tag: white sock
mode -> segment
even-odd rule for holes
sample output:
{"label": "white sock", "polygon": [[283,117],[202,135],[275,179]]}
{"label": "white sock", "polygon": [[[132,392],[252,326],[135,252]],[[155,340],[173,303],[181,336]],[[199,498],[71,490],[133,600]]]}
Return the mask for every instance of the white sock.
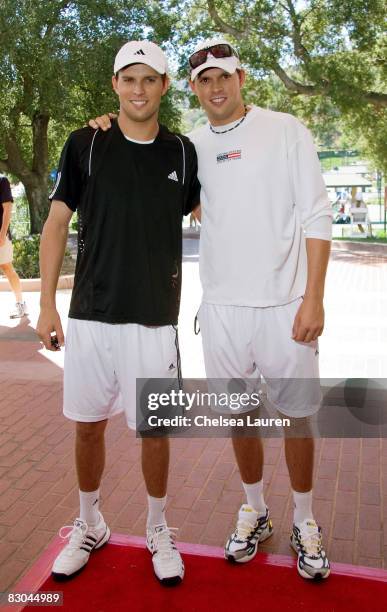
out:
{"label": "white sock", "polygon": [[165,512],[166,502],[167,497],[165,496],[161,498],[153,497],[148,494],[147,496],[148,502],[148,509],[147,526],[151,526],[160,525],[166,524]]}
{"label": "white sock", "polygon": [[294,508],[294,523],[300,523],[307,519],[313,519],[312,504],[312,491],[300,493],[293,490]]}
{"label": "white sock", "polygon": [[96,525],[99,520],[99,503],[100,491],[98,488],[96,491],[90,492],[84,492],[79,489],[80,507],[80,518],[84,521],[89,525]]}
{"label": "white sock", "polygon": [[242,482],[246,494],[247,500],[247,504],[254,508],[260,516],[266,513],[266,506],[263,494],[263,478],[258,483],[249,484]]}

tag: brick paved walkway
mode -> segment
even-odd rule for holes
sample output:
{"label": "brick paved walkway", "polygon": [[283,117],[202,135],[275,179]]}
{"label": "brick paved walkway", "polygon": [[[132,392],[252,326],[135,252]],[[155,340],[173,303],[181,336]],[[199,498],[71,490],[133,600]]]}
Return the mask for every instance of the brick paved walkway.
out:
{"label": "brick paved walkway", "polygon": [[[72,522],[78,507],[76,479],[73,464],[73,426],[61,416],[61,386],[63,354],[49,354],[41,349],[34,332],[38,309],[38,294],[26,294],[31,316],[20,322],[13,322],[6,318],[12,295],[4,292],[1,297],[0,334],[0,425],[0,591],[11,588],[32,563],[61,526]],[[356,440],[326,439],[317,441],[315,498],[314,505],[316,517],[323,527],[326,547],[332,560],[387,568],[387,479],[382,470],[387,463],[387,443],[378,439]],[[387,337],[387,259],[336,251],[332,255],[327,284],[326,329],[320,348],[322,376],[351,377],[387,377],[386,341]],[[173,440],[169,492],[168,517],[170,525],[180,527],[179,536],[182,541],[222,545],[233,524],[242,499],[242,491],[229,440]],[[102,511],[115,532],[143,535],[145,523],[145,491],[139,464],[139,442],[127,429],[121,416],[110,422],[107,433],[107,465],[102,488]],[[292,513],[288,479],[281,440],[265,440],[265,491],[275,526],[274,535],[260,550],[289,554],[288,539]],[[197,259],[197,240],[186,240],[180,339],[185,377],[205,376],[199,339],[192,334],[193,317],[200,301]],[[58,307],[65,323],[70,293],[65,291],[58,294]]]}

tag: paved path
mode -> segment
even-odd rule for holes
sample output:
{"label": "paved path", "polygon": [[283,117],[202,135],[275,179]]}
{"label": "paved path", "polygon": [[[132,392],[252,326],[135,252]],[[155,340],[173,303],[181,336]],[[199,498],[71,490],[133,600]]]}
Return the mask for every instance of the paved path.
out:
{"label": "paved path", "polygon": [[[63,353],[48,353],[42,350],[34,332],[38,310],[38,294],[27,294],[30,316],[20,322],[12,322],[6,317],[13,300],[9,292],[1,295],[0,331],[0,541],[0,591],[10,588],[32,563],[61,526],[72,522],[78,507],[76,479],[73,464],[73,426],[61,416],[61,388]],[[387,479],[382,470],[387,464],[387,443],[378,439],[328,439],[317,441],[314,513],[324,529],[325,544],[332,560],[387,568]],[[387,377],[387,259],[337,251],[332,254],[327,283],[326,312],[326,330],[320,346],[322,377]],[[221,546],[235,521],[235,515],[242,501],[242,491],[229,440],[190,440],[173,440],[169,490],[168,517],[170,525],[178,527],[180,540]],[[139,455],[140,445],[119,416],[112,420],[107,431],[107,465],[102,488],[102,511],[115,532],[143,535],[145,523],[145,491],[140,470]],[[290,554],[288,542],[292,511],[288,479],[281,440],[265,440],[265,491],[275,526],[275,535],[261,546],[261,550]],[[198,240],[186,240],[180,338],[184,376],[201,378],[204,374],[200,337],[193,336],[193,319],[200,301],[197,256]],[[70,294],[66,291],[58,293],[58,306],[65,324]]]}

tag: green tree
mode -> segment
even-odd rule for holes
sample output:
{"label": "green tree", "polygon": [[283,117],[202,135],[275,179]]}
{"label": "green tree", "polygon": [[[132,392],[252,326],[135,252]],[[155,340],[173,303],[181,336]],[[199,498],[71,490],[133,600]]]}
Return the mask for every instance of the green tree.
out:
{"label": "green tree", "polygon": [[[69,131],[84,124],[89,117],[117,107],[117,101],[110,84],[114,56],[121,45],[129,39],[148,37],[158,43],[169,39],[176,17],[165,12],[159,2],[148,2],[133,0],[129,3],[124,0],[51,0],[47,2],[36,0],[0,0],[0,69],[2,89],[0,100],[0,171],[10,173],[23,183],[29,204],[32,233],[40,233],[48,210],[49,171],[56,165],[59,152]],[[174,127],[179,123],[181,116],[171,93],[163,102],[161,119]]]}
{"label": "green tree", "polygon": [[252,80],[260,90],[258,96],[270,106],[277,106],[280,110],[293,109],[311,121],[315,130],[324,133],[324,139],[334,139],[334,128],[329,138],[327,122],[340,119],[357,135],[367,140],[367,147],[380,167],[386,170],[387,158],[387,97],[386,88],[387,62],[386,13],[384,0],[207,0],[200,3],[188,0],[184,4],[170,1],[171,11],[178,6],[183,17],[179,23],[182,39],[186,44],[185,52],[192,49],[197,39],[221,33],[226,35],[240,50],[243,62],[248,67]]}

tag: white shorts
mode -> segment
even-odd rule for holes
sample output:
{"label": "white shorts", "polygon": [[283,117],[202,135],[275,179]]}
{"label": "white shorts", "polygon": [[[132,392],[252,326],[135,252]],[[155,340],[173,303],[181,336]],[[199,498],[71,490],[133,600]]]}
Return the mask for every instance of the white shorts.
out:
{"label": "white shorts", "polygon": [[11,263],[13,260],[13,248],[11,240],[7,236],[5,240],[4,246],[0,246],[0,265]]}
{"label": "white shorts", "polygon": [[257,385],[262,375],[265,380],[268,400],[277,410],[289,417],[304,417],[317,413],[321,403],[321,393],[319,381],[318,342],[303,343],[294,341],[291,336],[294,318],[303,299],[299,299],[282,306],[259,308],[218,305],[203,303],[198,313],[198,318],[201,330],[206,373],[207,379],[243,379],[248,385],[247,389],[250,394]]}
{"label": "white shorts", "polygon": [[177,377],[177,352],[176,331],[173,326],[151,327],[135,324],[110,324],[69,318],[65,346],[64,375],[64,400],[63,411],[65,416],[72,420],[82,422],[97,422],[111,417],[121,412],[125,413],[128,426],[132,429],[136,429],[136,378],[156,378],[171,379]]}

